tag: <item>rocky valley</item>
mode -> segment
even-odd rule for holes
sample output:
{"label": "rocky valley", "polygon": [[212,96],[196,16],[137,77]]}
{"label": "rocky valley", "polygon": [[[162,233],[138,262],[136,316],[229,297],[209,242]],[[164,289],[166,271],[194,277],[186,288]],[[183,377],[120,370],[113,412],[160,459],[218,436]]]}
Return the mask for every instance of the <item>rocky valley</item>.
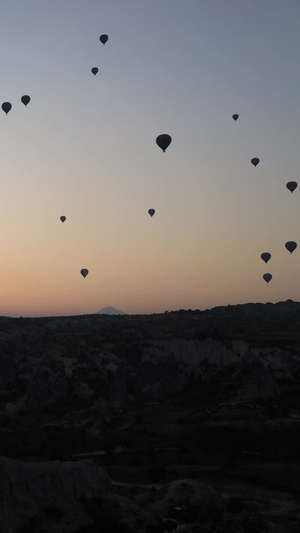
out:
{"label": "rocky valley", "polygon": [[150,315],[94,315],[36,318],[0,318],[0,533],[130,532],[151,533],[169,531],[255,533],[263,532],[290,533],[300,530],[300,303],[289,300],[275,304],[248,304],[213,308],[209,310],[183,310]]}

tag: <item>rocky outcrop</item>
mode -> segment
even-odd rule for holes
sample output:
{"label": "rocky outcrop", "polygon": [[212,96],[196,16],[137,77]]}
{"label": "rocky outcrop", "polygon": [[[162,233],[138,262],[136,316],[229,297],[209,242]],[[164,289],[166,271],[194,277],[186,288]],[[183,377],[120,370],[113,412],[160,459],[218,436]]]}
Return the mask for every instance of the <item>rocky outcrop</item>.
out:
{"label": "rocky outcrop", "polygon": [[254,354],[249,354],[248,357],[244,356],[241,360],[238,371],[235,372],[233,382],[239,377],[240,381],[240,386],[238,389],[236,397],[237,401],[248,402],[259,399],[264,399],[272,397],[279,393],[279,388],[265,364],[263,360]]}
{"label": "rocky outcrop", "polygon": [[36,366],[31,379],[28,384],[26,395],[26,403],[29,409],[35,410],[42,409],[47,406],[55,403],[59,401],[63,401],[68,397],[69,391],[69,384],[63,363],[55,358],[51,359],[47,358],[46,361],[41,360],[41,365]]}
{"label": "rocky outcrop", "polygon": [[170,483],[162,500],[150,506],[151,511],[157,515],[162,517],[166,517],[174,515],[174,510],[179,512],[180,516],[183,521],[191,522],[197,520],[205,521],[210,518],[216,518],[224,511],[225,504],[222,498],[212,487],[193,479],[175,480]]}
{"label": "rocky outcrop", "polygon": [[98,467],[91,460],[84,460],[77,462],[62,462],[58,461],[48,462],[23,462],[1,457],[0,462],[0,516],[7,529],[13,531],[30,524],[38,526],[38,530],[50,533],[65,531],[76,531],[80,525],[87,525],[91,524],[91,518],[86,511],[87,502],[110,494],[111,488],[111,480],[104,470]]}
{"label": "rocky outcrop", "polygon": [[219,516],[225,508],[223,498],[211,487],[192,479],[177,480],[167,485],[165,489],[157,494],[153,491],[137,496],[133,502],[127,498],[111,493],[111,480],[104,470],[98,467],[90,460],[75,462],[22,462],[0,457],[0,514],[1,532],[29,531],[55,533],[79,531],[81,527],[86,531],[108,531],[137,532],[141,527],[145,531],[163,531],[175,528],[179,522],[206,521]]}
{"label": "rocky outcrop", "polygon": [[[139,357],[130,357],[130,345],[123,359],[113,354],[96,355],[86,354],[83,359],[54,357],[39,360],[33,359],[26,362],[32,366],[26,377],[27,383],[26,393],[18,397],[17,388],[14,402],[11,401],[1,408],[8,413],[30,410],[37,411],[64,401],[69,398],[77,398],[83,401],[100,398],[107,400],[114,408],[119,408],[125,403],[130,395],[149,405],[164,401],[168,394],[173,394],[181,391],[188,385],[190,380],[198,379],[200,387],[203,381],[206,386],[218,380],[223,380],[225,371],[231,374],[233,398],[254,399],[261,396],[270,397],[278,393],[277,379],[285,379],[293,380],[293,376],[300,371],[300,357],[283,350],[277,351],[276,356],[265,350],[252,349],[248,343],[235,342],[230,350],[221,342],[210,339],[203,341],[174,338],[170,340],[146,342],[139,341]],[[12,379],[13,374],[18,372],[17,363],[10,373]]]}

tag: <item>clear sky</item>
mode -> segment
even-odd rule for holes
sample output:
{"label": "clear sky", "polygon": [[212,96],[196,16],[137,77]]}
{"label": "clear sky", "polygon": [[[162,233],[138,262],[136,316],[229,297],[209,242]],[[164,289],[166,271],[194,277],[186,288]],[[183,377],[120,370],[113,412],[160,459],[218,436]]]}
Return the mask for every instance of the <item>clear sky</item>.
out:
{"label": "clear sky", "polygon": [[[300,299],[300,189],[291,194],[286,187],[287,181],[298,181],[300,165],[300,0],[4,0],[1,5],[0,58],[1,66],[0,103],[11,101],[13,109],[6,115],[0,108],[0,181],[0,315],[33,316],[94,313],[105,306],[113,306],[128,313],[151,313],[182,308],[205,309],[218,305]],[[154,141],[160,133],[171,134],[173,141],[164,154]],[[299,241],[299,248],[292,255],[283,246],[287,240]],[[267,265],[260,259],[261,252],[270,252],[273,256]],[[32,97],[26,108],[19,99],[26,93]],[[269,271],[274,277],[268,285],[261,276]],[[108,33],[109,41],[102,46],[98,36]],[[255,169],[250,160],[258,156],[261,162]],[[84,280],[79,271],[87,267],[90,273]],[[100,69],[96,77],[90,72],[94,65]],[[150,207],[157,211],[152,218],[147,214]],[[236,122],[231,118],[235,112],[241,116]],[[60,215],[68,217],[62,224]]]}

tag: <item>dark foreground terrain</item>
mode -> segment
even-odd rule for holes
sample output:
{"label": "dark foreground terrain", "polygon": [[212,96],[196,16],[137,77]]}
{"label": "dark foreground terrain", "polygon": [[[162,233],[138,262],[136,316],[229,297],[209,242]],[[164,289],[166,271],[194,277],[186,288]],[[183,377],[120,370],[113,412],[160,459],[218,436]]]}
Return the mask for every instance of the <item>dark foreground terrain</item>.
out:
{"label": "dark foreground terrain", "polygon": [[275,304],[249,304],[216,308],[205,311],[182,311],[153,315],[95,315],[42,318],[0,318],[0,533],[39,533],[178,532],[287,533],[300,532],[300,303],[288,301]]}

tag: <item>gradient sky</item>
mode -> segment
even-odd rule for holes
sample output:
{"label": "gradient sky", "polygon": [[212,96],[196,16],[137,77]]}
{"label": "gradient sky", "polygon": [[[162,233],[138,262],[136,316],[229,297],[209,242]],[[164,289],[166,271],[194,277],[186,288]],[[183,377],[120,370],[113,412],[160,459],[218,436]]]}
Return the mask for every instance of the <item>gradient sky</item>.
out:
{"label": "gradient sky", "polygon": [[[13,108],[7,115],[0,109],[1,155],[0,235],[0,316],[39,316],[93,313],[105,306],[113,306],[128,313],[151,313],[182,308],[205,309],[218,305],[300,299],[300,187],[292,195],[286,188],[286,181],[298,181],[300,162],[300,0],[7,0],[1,4],[0,56],[1,66],[0,102],[11,101]],[[171,134],[173,142],[164,154],[154,142],[160,133]],[[284,246],[287,240],[299,241],[299,248],[291,255]],[[273,255],[267,266],[259,256],[266,250]],[[19,101],[23,93],[32,96],[27,108]],[[110,35],[105,47],[98,41],[102,32]],[[261,277],[266,271],[274,276],[268,285]],[[258,156],[262,162],[255,168],[249,160]],[[79,271],[87,267],[90,273],[84,280]],[[100,69],[95,77],[90,71],[95,65]],[[231,117],[234,112],[241,116],[236,123]],[[156,208],[152,219],[148,214],[148,208]],[[58,219],[62,214],[68,218],[64,224]]]}

